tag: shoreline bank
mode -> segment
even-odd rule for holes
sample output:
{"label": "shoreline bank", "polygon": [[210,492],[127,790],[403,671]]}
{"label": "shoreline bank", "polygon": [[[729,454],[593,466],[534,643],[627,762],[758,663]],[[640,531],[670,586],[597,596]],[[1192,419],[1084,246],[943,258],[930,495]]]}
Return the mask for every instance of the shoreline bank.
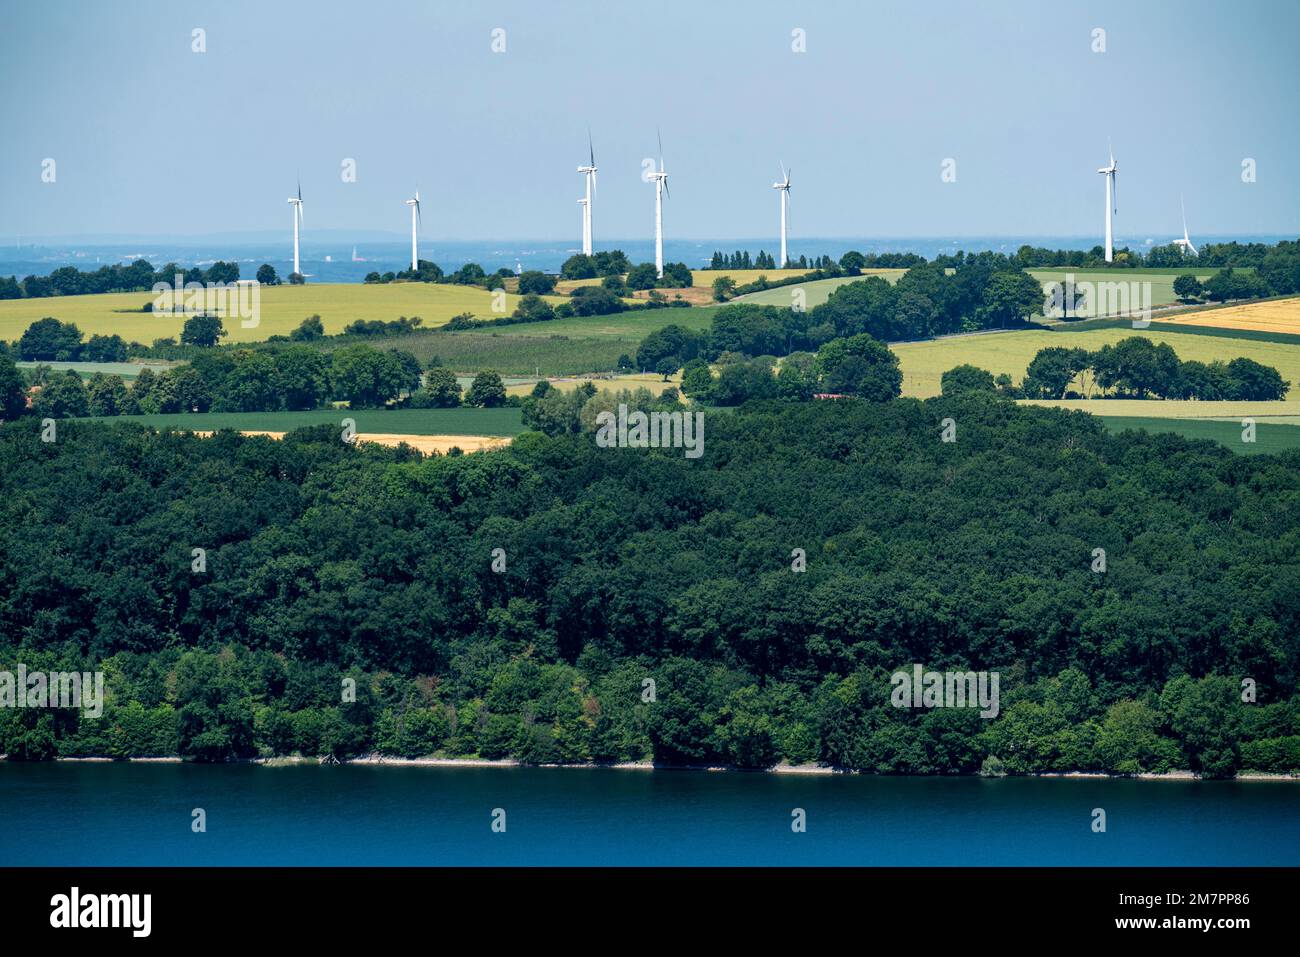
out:
{"label": "shoreline bank", "polygon": [[[589,762],[569,764],[526,764],[516,759],[454,758],[425,757],[407,758],[371,754],[324,762],[320,758],[295,755],[245,759],[227,763],[256,765],[268,768],[298,766],[362,765],[396,767],[469,768],[533,768],[589,770],[650,771],[666,770],[729,773],[794,775],[851,775],[867,777],[886,777],[969,778],[983,776],[978,774],[924,775],[878,775],[870,772],[813,764],[798,765],[780,764],[761,769],[726,766],[675,765],[645,761],[602,764]],[[1161,773],[1115,774],[1085,771],[1053,771],[1000,775],[996,777],[1080,780],[1085,779],[1110,780],[1196,781],[1208,780],[1300,783],[1300,774],[1261,772],[1243,772],[1231,778],[1207,779],[1192,771],[1182,770]],[[53,758],[54,763],[120,763],[163,764],[195,763],[178,756],[138,757],[81,756]],[[8,755],[0,754],[0,762],[9,763]]]}

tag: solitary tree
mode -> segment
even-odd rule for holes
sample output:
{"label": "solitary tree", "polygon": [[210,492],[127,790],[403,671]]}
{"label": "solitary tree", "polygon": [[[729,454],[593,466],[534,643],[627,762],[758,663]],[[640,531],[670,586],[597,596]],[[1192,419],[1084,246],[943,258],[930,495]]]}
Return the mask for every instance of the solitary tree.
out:
{"label": "solitary tree", "polygon": [[304,319],[300,325],[290,332],[290,339],[294,341],[312,341],[323,337],[325,333],[323,323],[318,315],[315,314]]}
{"label": "solitary tree", "polygon": [[204,347],[211,347],[216,346],[220,338],[226,335],[219,317],[207,315],[196,315],[187,320],[184,324],[180,338],[182,344]]}
{"label": "solitary tree", "polygon": [[962,364],[944,372],[941,377],[941,392],[945,397],[968,392],[996,392],[994,377],[990,372],[970,364]]}
{"label": "solitary tree", "polygon": [[486,370],[478,373],[465,396],[465,404],[470,406],[483,407],[496,407],[504,404],[506,397],[506,391],[500,376],[496,371]]}
{"label": "solitary tree", "polygon": [[437,407],[454,407],[460,405],[462,389],[456,377],[450,370],[443,368],[434,368],[427,373],[425,388],[433,405]]}
{"label": "solitary tree", "polygon": [[556,279],[540,271],[529,270],[519,274],[518,293],[524,294],[548,295],[555,289]]}

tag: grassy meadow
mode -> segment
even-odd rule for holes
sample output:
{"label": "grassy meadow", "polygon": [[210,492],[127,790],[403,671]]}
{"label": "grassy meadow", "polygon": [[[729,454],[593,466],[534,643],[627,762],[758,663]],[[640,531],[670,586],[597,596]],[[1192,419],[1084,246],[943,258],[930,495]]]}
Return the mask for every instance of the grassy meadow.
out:
{"label": "grassy meadow", "polygon": [[[1131,336],[1141,336],[1157,343],[1166,342],[1176,351],[1180,359],[1207,362],[1243,356],[1277,368],[1284,379],[1292,383],[1294,395],[1300,399],[1300,347],[1280,343],[1198,334],[1183,334],[1152,328],[1136,330],[1126,326],[1121,328],[1052,331],[1024,330],[978,334],[918,342],[892,344],[890,348],[898,355],[904,377],[903,394],[920,397],[940,394],[940,378],[943,372],[963,363],[975,365],[994,374],[1007,373],[1018,383],[1038,350],[1049,347],[1083,348],[1093,351]],[[1162,408],[1178,404],[1162,400]]]}
{"label": "grassy meadow", "polygon": [[[783,308],[791,306],[793,289],[802,289],[805,293],[805,307],[810,309],[825,302],[834,291],[845,284],[862,280],[870,276],[878,276],[893,284],[901,277],[906,269],[864,269],[860,275],[818,280],[751,293],[738,297],[733,301],[738,302],[777,306]],[[796,276],[803,271],[795,271]],[[770,273],[768,278],[774,278]]]}
{"label": "grassy meadow", "polygon": [[[402,316],[423,318],[424,327],[437,327],[459,313],[468,312],[481,320],[513,312],[519,296],[505,295],[505,313],[492,312],[493,293],[477,287],[420,283],[360,284],[355,283],[309,284],[298,286],[261,287],[259,326],[245,329],[236,317],[223,322],[227,335],[223,342],[256,342],[277,334],[287,335],[309,315],[320,315],[327,334],[341,333],[345,325],[357,319],[390,321]],[[157,317],[138,311],[155,297],[148,293],[114,293],[108,294],[0,301],[0,340],[16,341],[31,323],[47,315],[76,324],[88,339],[93,334],[116,335],[148,345],[157,338],[178,337],[185,321],[183,317]],[[547,297],[553,304],[565,301],[559,297]]]}
{"label": "grassy meadow", "polygon": [[[1065,268],[1031,269],[1027,271],[1035,278],[1042,282],[1046,291],[1051,284],[1064,282],[1067,276],[1072,276],[1075,283],[1150,283],[1150,306],[1155,307],[1169,306],[1178,302],[1178,298],[1173,291],[1173,282],[1178,276],[1191,273],[1204,282],[1214,275],[1217,269],[1197,269],[1190,267],[1181,269],[1136,269],[1080,270]],[[1090,316],[1128,314],[1108,303],[1098,293],[1098,301],[1085,309],[1085,314]],[[1139,304],[1135,301],[1131,308],[1135,310]],[[1094,311],[1094,307],[1101,307],[1100,313]]]}
{"label": "grassy meadow", "polygon": [[1241,419],[1249,417],[1260,423],[1300,425],[1300,395],[1280,402],[1201,401],[1189,400],[1085,399],[1050,400],[1044,399],[1019,400],[1021,404],[1056,407],[1069,410],[1085,411],[1109,419],[1154,417],[1164,420],[1219,420],[1240,423]]}
{"label": "grassy meadow", "polygon": [[42,365],[56,372],[75,371],[81,378],[86,379],[97,373],[118,376],[128,380],[136,378],[144,368],[151,368],[156,374],[165,371],[175,363],[152,361],[148,363],[136,362],[70,362],[50,361],[46,362],[20,361],[15,364],[21,368],[31,369]]}
{"label": "grassy meadow", "polygon": [[[1161,269],[1072,270],[1065,268],[1028,269],[1030,274],[1043,283],[1045,291],[1052,283],[1063,282],[1067,275],[1072,275],[1075,282],[1151,282],[1151,305],[1156,307],[1172,305],[1178,301],[1173,292],[1173,281],[1177,276],[1190,272],[1205,282],[1216,270],[1176,269]],[[752,293],[739,297],[738,301],[783,307],[791,305],[791,289],[802,288],[806,293],[806,307],[811,308],[826,301],[830,294],[843,285],[873,275],[878,275],[894,283],[906,271],[901,269],[864,269],[862,276],[819,280],[804,284]]]}
{"label": "grassy meadow", "polygon": [[1202,439],[1216,441],[1236,452],[1244,454],[1276,453],[1300,448],[1300,425],[1288,424],[1257,424],[1254,442],[1242,442],[1243,431],[1239,421],[1229,422],[1153,417],[1099,416],[1107,429],[1113,432],[1136,430],[1158,433],[1171,432],[1190,439]]}

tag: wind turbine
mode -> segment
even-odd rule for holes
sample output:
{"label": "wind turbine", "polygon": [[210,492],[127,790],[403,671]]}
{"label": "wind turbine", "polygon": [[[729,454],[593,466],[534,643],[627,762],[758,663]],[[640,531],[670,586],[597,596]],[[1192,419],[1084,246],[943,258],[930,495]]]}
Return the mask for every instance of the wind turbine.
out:
{"label": "wind turbine", "polygon": [[413,198],[403,202],[411,208],[412,219],[411,224],[411,269],[413,273],[418,270],[418,260],[417,237],[418,225],[420,221],[420,201],[417,187]]}
{"label": "wind turbine", "polygon": [[790,185],[790,177],[788,173],[781,162],[782,181],[773,184],[773,188],[779,191],[779,195],[781,206],[780,260],[777,268],[785,269],[787,261],[787,213]]}
{"label": "wind turbine", "polygon": [[1113,261],[1113,236],[1112,215],[1117,213],[1117,200],[1116,177],[1118,167],[1113,154],[1113,149],[1108,145],[1110,160],[1109,166],[1097,170],[1098,173],[1106,176],[1106,209],[1105,232],[1105,260],[1108,264]]}
{"label": "wind turbine", "polygon": [[657,134],[659,141],[660,159],[658,171],[651,171],[650,178],[655,181],[656,195],[655,222],[656,246],[656,265],[658,278],[663,278],[663,244],[662,221],[662,203],[665,195],[669,195],[667,185],[668,175],[665,170],[664,166],[661,136]]}
{"label": "wind turbine", "polygon": [[1184,230],[1183,238],[1174,240],[1172,244],[1182,247],[1185,252],[1189,251],[1194,255],[1199,255],[1197,250],[1190,240],[1187,228],[1185,212],[1185,205],[1180,195],[1180,207],[1182,210],[1182,218]]}
{"label": "wind turbine", "polygon": [[597,169],[594,159],[594,153],[589,130],[589,162],[587,166],[578,167],[576,171],[585,176],[586,193],[585,198],[577,201],[583,206],[582,247],[583,254],[590,256],[593,251],[592,204],[596,190],[596,177]]}
{"label": "wind turbine", "polygon": [[293,257],[294,264],[293,273],[301,275],[299,252],[299,229],[303,219],[302,207],[303,203],[299,181],[297,196],[288,198],[287,202],[293,206],[293,246],[294,250]]}

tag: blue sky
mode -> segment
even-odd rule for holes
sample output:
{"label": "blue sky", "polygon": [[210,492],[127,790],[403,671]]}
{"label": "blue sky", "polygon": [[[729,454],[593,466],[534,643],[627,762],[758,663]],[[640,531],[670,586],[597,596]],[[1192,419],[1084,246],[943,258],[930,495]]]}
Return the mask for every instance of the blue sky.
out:
{"label": "blue sky", "polygon": [[[419,184],[427,239],[576,238],[587,125],[591,125],[600,173],[595,219],[596,238],[646,236],[653,227],[653,189],[638,178],[661,127],[671,190],[665,232],[677,238],[770,236],[776,229],[778,160],[792,168],[791,230],[805,236],[1100,235],[1107,137],[1116,145],[1120,235],[1166,237],[1179,232],[1179,194],[1185,194],[1191,234],[1300,233],[1300,72],[1291,46],[1300,32],[1300,6],[1289,0],[1250,2],[856,2],[458,3],[100,2],[46,0],[7,7],[0,43],[0,86],[7,126],[0,158],[0,239],[99,234],[190,235],[288,229],[287,198],[301,174],[307,229],[405,230],[405,200]],[[206,30],[207,53],[190,51],[195,27]],[[40,181],[45,157],[57,161],[56,183]],[[956,183],[940,182],[944,159],[956,160]],[[341,181],[343,159],[356,160],[357,182]],[[1257,182],[1242,183],[1241,163],[1256,160]],[[1092,52],[1094,28],[1106,30],[1106,53]],[[492,30],[505,29],[506,52],[492,52]],[[794,29],[806,31],[806,53],[791,51]]]}

